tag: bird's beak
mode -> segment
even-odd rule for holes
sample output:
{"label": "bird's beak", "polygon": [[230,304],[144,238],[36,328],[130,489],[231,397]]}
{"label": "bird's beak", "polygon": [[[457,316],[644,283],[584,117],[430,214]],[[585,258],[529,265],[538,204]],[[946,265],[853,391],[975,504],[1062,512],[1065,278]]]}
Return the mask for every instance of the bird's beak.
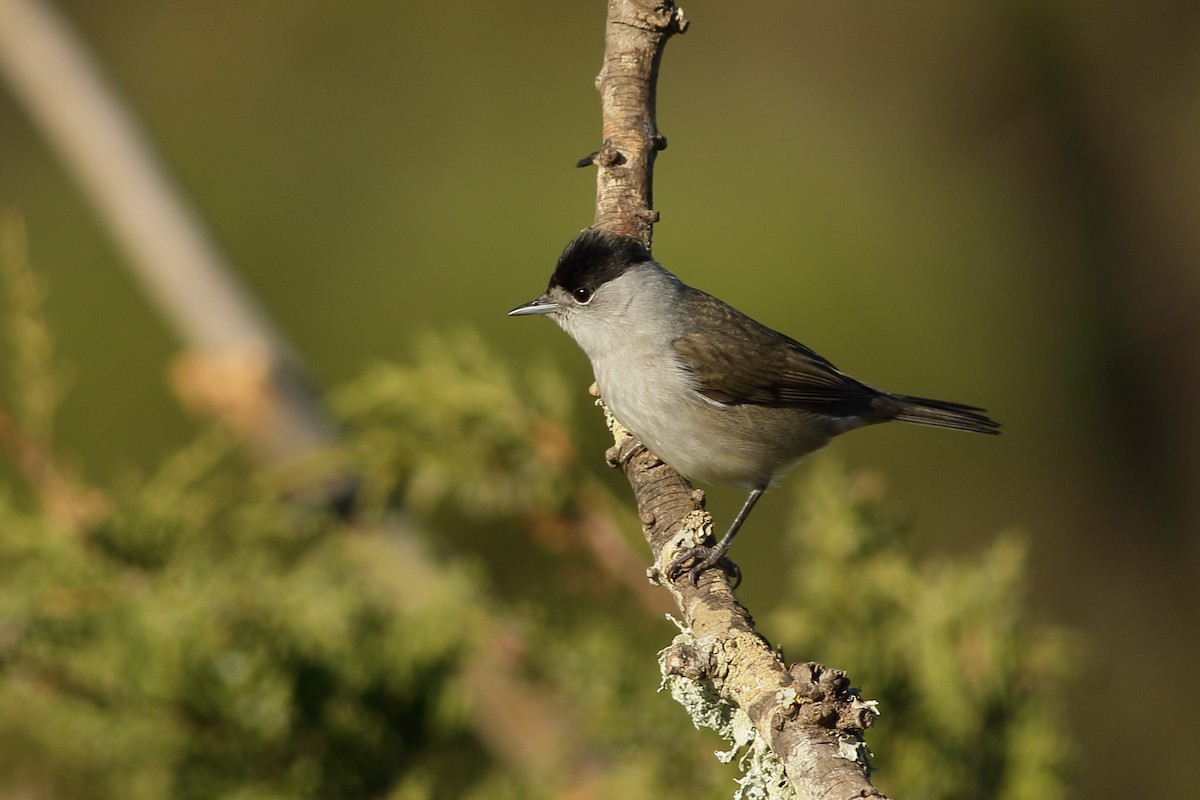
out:
{"label": "bird's beak", "polygon": [[509,316],[519,316],[552,313],[558,309],[557,304],[547,298],[544,294],[543,296],[517,306],[508,313]]}

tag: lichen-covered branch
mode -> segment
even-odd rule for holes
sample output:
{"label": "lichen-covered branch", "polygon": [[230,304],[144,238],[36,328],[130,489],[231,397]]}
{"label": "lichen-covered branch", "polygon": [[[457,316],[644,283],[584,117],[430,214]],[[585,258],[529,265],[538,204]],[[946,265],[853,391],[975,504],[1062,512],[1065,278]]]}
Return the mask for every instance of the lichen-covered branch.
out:
{"label": "lichen-covered branch", "polygon": [[[738,744],[749,746],[757,774],[747,774],[743,784],[758,782],[762,796],[827,798],[882,797],[872,786],[861,733],[877,716],[872,702],[860,700],[844,673],[811,662],[789,666],[755,629],[753,620],[719,570],[707,570],[694,586],[686,575],[675,584],[662,579],[658,565],[669,564],[679,550],[711,536],[711,520],[703,510],[703,494],[643,447],[608,414],[616,445],[608,453],[610,464],[624,470],[634,492],[643,530],[656,564],[648,573],[669,591],[682,614],[681,633],[660,658],[664,681],[697,721],[733,736]],[[597,79],[603,110],[603,148],[591,158],[598,168],[595,226],[636,236],[648,244],[657,215],[652,208],[652,173],[656,153],[666,145],[656,125],[655,106],[657,74],[666,40],[688,27],[682,11],[674,3],[645,0],[609,0],[604,65]]]}
{"label": "lichen-covered branch", "polygon": [[[874,702],[861,699],[844,672],[810,662],[787,666],[778,652],[755,630],[752,615],[738,600],[719,569],[705,571],[695,586],[685,574],[677,583],[663,581],[656,565],[647,572],[670,592],[682,614],[681,633],[659,657],[664,683],[688,710],[696,724],[714,727],[708,719],[740,713],[747,717],[754,734],[738,743],[754,751],[765,747],[784,768],[788,789],[796,794],[767,794],[773,797],[884,797],[868,782],[870,769],[861,735],[877,716]],[[703,510],[703,494],[637,442],[609,413],[605,415],[616,442],[607,455],[610,464],[624,470],[634,492],[643,530],[657,566],[669,563],[678,551],[711,536],[711,519]],[[758,772],[748,771],[745,781],[775,781],[766,761]]]}

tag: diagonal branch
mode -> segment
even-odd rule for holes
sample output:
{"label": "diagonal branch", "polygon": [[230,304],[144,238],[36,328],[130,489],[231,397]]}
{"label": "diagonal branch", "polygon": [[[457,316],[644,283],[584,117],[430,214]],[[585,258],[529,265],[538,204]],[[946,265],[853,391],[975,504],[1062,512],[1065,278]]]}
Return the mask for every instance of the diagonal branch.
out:
{"label": "diagonal branch", "polygon": [[[746,716],[761,742],[787,775],[780,780],[798,795],[812,798],[883,797],[868,781],[869,768],[861,733],[876,718],[874,703],[860,699],[844,673],[811,662],[787,666],[777,651],[754,629],[754,622],[718,569],[710,569],[694,587],[686,576],[677,583],[663,583],[683,615],[683,633],[660,656],[664,680],[674,691],[680,682],[700,687],[702,710],[685,701],[695,720],[712,714],[717,705]],[[688,27],[682,11],[670,0],[609,0],[604,65],[597,79],[603,110],[603,148],[590,159],[598,166],[595,226],[636,236],[648,245],[657,213],[652,210],[652,173],[656,153],[665,147],[665,138],[658,132],[655,107],[657,74],[666,40]],[[630,436],[610,415],[606,415],[616,443],[607,456],[611,465],[623,469],[633,489],[645,536],[657,565],[668,564],[679,550],[711,536],[711,519],[703,511],[703,495]],[[649,570],[652,581],[662,582],[657,566]]]}
{"label": "diagonal branch", "polygon": [[[195,213],[173,184],[133,116],[65,20],[48,0],[0,0],[0,72],[78,182],[128,257],[126,262],[162,317],[190,351],[172,366],[172,382],[182,401],[205,416],[213,416],[246,437],[258,461],[270,466],[309,456],[335,441],[339,432],[310,383],[290,342],[240,280]],[[480,712],[475,729],[491,750],[522,773],[542,779],[551,765],[574,787],[586,786],[592,758],[568,719],[529,684],[515,659],[504,656],[521,634],[502,615],[490,615],[491,599],[481,596],[475,605],[481,614],[479,650],[462,675]],[[0,405],[0,456],[8,456],[43,497],[63,501],[50,508],[57,518],[88,519],[98,515],[103,498],[70,482],[56,469],[48,448],[24,434],[11,414]],[[400,550],[412,573],[422,575],[436,595],[452,577],[398,519],[391,518],[378,524]],[[353,480],[327,488],[335,503]]]}
{"label": "diagonal branch", "polygon": [[199,218],[170,181],[132,115],[104,79],[101,71],[52,5],[41,0],[0,0],[0,71],[84,191],[126,255],[132,274],[194,356],[176,368],[176,374],[199,375],[208,392],[195,398],[186,392],[198,380],[182,381],[186,399],[232,423],[266,461],[277,462],[302,457],[334,440],[334,426],[310,389],[304,368],[284,335],[274,325],[209,236]]}

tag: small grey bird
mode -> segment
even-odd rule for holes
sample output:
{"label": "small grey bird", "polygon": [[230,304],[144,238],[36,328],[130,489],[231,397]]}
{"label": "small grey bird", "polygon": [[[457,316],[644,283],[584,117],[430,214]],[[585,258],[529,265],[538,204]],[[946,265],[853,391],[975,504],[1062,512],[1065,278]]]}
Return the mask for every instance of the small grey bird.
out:
{"label": "small grey bird", "polygon": [[638,240],[597,229],[586,229],[565,247],[543,295],[508,312],[510,316],[547,314],[580,345],[590,360],[602,398],[613,415],[660,459],[690,480],[739,487],[750,493],[726,534],[715,547],[692,547],[671,563],[665,573],[673,581],[686,572],[695,583],[701,571],[723,562],[737,577],[737,568],[724,559],[728,548],[762,493],[801,458],[825,445],[833,436],[868,425],[892,420],[997,435],[1000,425],[972,406],[880,391],[841,372],[832,363],[798,342],[759,323],[716,298],[687,285],[657,263]]}

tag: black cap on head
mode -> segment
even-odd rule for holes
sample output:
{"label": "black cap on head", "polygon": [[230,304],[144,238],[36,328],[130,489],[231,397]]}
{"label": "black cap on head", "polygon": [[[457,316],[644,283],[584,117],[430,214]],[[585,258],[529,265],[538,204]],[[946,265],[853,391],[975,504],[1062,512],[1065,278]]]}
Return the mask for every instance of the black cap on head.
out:
{"label": "black cap on head", "polygon": [[603,230],[589,228],[582,232],[567,245],[559,259],[550,280],[550,288],[558,286],[570,293],[584,286],[593,291],[600,286],[624,273],[631,265],[653,260],[651,254],[637,239]]}

